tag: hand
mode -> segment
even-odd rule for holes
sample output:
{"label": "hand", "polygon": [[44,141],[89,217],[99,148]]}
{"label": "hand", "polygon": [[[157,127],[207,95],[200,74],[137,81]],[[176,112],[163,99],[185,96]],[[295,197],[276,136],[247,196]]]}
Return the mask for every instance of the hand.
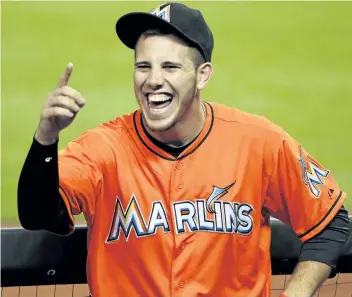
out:
{"label": "hand", "polygon": [[64,73],[60,78],[56,87],[47,97],[42,109],[40,120],[35,136],[36,140],[43,145],[49,145],[55,143],[58,139],[60,131],[67,127],[72,123],[80,109],[84,106],[86,102],[79,92],[68,86],[68,82],[73,69],[72,63],[69,63],[66,68]]}

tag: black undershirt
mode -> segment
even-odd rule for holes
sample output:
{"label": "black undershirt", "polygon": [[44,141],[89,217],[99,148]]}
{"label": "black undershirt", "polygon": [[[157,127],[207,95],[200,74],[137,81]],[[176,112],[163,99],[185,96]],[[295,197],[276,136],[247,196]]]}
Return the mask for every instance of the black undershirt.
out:
{"label": "black undershirt", "polygon": [[[66,235],[70,229],[71,221],[65,205],[58,190],[59,186],[58,165],[58,142],[46,146],[39,144],[33,137],[33,141],[23,166],[19,180],[18,187],[18,210],[19,218],[23,228],[30,230],[46,230],[54,233]],[[321,233],[306,241],[302,246],[299,261],[315,261],[324,263],[334,268],[330,277],[332,277],[336,274],[336,266],[338,258],[348,238],[349,230],[349,223],[348,212],[343,206],[335,217]],[[153,143],[176,158],[184,150],[194,141],[182,147],[176,148],[171,147],[164,144],[149,135],[149,133],[144,129],[145,133]],[[48,157],[52,158],[48,163]]]}

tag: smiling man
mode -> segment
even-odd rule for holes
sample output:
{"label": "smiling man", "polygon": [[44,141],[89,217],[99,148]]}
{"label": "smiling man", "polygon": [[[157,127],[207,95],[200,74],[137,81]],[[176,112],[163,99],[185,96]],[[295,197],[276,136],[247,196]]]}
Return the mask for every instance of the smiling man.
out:
{"label": "smiling man", "polygon": [[140,108],[130,114],[120,116],[83,134],[58,152],[59,133],[72,123],[76,115],[85,106],[85,100],[80,93],[68,86],[73,64],[68,65],[57,86],[46,99],[34,138],[20,176],[18,188],[18,205],[19,217],[24,228],[31,230],[44,229],[58,234],[69,235],[74,231],[74,216],[83,213],[87,221],[88,239],[87,278],[92,297],[123,296],[207,296],[266,297],[270,295],[271,273],[270,244],[270,216],[276,217],[291,226],[303,243],[299,262],[287,288],[280,296],[312,296],[324,280],[334,273],[337,261],[348,236],[348,215],[342,204],[346,197],[329,170],[325,168],[296,141],[281,128],[265,118],[222,105],[201,100],[201,92],[208,84],[212,75],[211,57],[214,45],[213,35],[200,11],[179,3],[167,3],[147,13],[130,13],[121,17],[116,24],[116,33],[124,44],[135,51],[134,72],[134,91]]}
{"label": "smiling man", "polygon": [[200,132],[203,127],[205,120],[204,114],[205,110],[200,100],[200,91],[205,87],[211,76],[211,63],[199,63],[201,55],[196,48],[192,48],[177,36],[168,34],[166,35],[160,31],[154,30],[150,30],[143,33],[136,44],[136,58],[134,76],[135,88],[135,92],[138,102],[142,109],[144,126],[149,133],[155,138],[174,146],[181,146],[188,143]]}

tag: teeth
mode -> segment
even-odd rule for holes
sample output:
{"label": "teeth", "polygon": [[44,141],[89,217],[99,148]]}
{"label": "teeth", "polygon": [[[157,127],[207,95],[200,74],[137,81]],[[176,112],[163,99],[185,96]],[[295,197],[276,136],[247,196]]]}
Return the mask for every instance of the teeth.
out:
{"label": "teeth", "polygon": [[148,97],[149,102],[164,102],[170,100],[172,97],[170,95],[162,94],[149,94]]}

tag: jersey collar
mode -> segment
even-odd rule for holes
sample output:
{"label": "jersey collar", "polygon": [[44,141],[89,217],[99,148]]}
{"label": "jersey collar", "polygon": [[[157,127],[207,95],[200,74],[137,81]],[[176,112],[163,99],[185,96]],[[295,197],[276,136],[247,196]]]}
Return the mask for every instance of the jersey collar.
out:
{"label": "jersey collar", "polygon": [[192,154],[195,150],[199,148],[202,143],[203,143],[210,133],[213,126],[214,118],[214,112],[212,107],[208,102],[203,102],[206,109],[207,116],[205,124],[203,128],[200,133],[190,146],[189,146],[176,158],[167,152],[163,150],[153,143],[149,138],[144,131],[142,124],[141,113],[140,109],[136,111],[133,115],[134,126],[137,135],[139,139],[142,143],[149,151],[158,156],[164,159],[171,161],[175,161],[180,160]]}

